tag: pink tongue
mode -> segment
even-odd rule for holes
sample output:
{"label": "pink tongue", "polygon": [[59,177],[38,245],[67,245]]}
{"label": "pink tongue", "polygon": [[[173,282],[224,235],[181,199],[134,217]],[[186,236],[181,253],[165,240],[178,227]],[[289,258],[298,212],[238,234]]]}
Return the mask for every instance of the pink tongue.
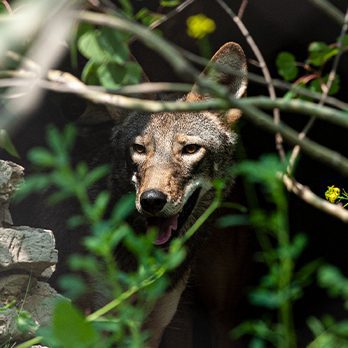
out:
{"label": "pink tongue", "polygon": [[178,221],[178,214],[171,217],[166,218],[162,217],[150,218],[148,222],[150,228],[151,227],[156,227],[158,230],[158,234],[156,239],[154,242],[155,245],[162,245],[166,243],[170,239],[172,235],[172,231],[177,229]]}

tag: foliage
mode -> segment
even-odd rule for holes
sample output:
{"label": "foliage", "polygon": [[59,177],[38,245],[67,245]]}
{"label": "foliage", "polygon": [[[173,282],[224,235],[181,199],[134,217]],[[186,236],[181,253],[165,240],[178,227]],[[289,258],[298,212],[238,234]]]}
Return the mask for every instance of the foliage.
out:
{"label": "foliage", "polygon": [[6,151],[11,155],[15,157],[19,157],[19,155],[6,130],[2,129],[0,129],[0,150],[1,148],[4,149]]}
{"label": "foliage", "polygon": [[[303,62],[298,62],[293,54],[289,52],[280,52],[275,60],[279,75],[283,77],[285,81],[294,81],[293,84],[305,87],[314,92],[323,93],[329,77],[327,73],[327,64],[334,59],[337,55],[341,53],[338,44],[342,45],[342,51],[345,51],[348,47],[348,36],[346,35],[341,39],[340,37],[336,43],[328,45],[324,42],[315,41],[310,43],[308,47],[308,58]],[[340,77],[336,74],[328,93],[330,95],[336,94],[340,88]],[[289,91],[285,97],[292,98],[298,97],[296,93]],[[302,70],[303,74],[299,75]]]}
{"label": "foliage", "polygon": [[[50,197],[50,204],[64,203],[68,200],[77,200],[81,213],[70,217],[67,223],[72,228],[88,225],[91,233],[83,242],[89,254],[75,255],[70,259],[71,270],[84,273],[102,285],[110,295],[110,301],[103,307],[87,316],[71,303],[64,300],[56,304],[51,327],[37,329],[26,312],[21,312],[18,319],[18,326],[25,330],[36,330],[36,343],[41,341],[52,347],[110,347],[116,345],[122,347],[143,347],[148,334],[141,329],[154,301],[166,290],[168,283],[166,274],[180,265],[185,256],[184,243],[220,205],[224,181],[215,182],[217,196],[213,203],[182,240],[173,240],[167,253],[152,247],[156,231],[139,237],[124,220],[133,212],[134,199],[132,195],[123,198],[112,210],[109,217],[107,211],[110,200],[110,192],[102,192],[92,201],[89,194],[90,188],[107,174],[110,168],[104,165],[93,169],[83,162],[72,165],[69,156],[72,150],[76,133],[74,127],[68,125],[62,133],[50,126],[47,136],[48,148],[33,149],[28,157],[39,172],[30,176],[17,197],[23,197],[33,192],[55,188],[55,192]],[[308,243],[306,233],[295,233],[290,230],[287,197],[281,179],[286,170],[287,163],[281,163],[272,155],[262,157],[259,161],[244,161],[234,169],[234,174],[244,176],[248,182],[262,192],[263,208],[258,207],[251,209],[250,214],[226,215],[218,221],[220,227],[237,226],[251,223],[255,229],[261,250],[255,257],[266,270],[259,283],[249,294],[250,303],[262,309],[263,313],[259,318],[247,320],[234,330],[234,336],[250,335],[250,347],[295,347],[297,343],[296,324],[293,315],[294,304],[302,297],[307,286],[314,284],[314,274],[317,273],[318,284],[347,308],[348,294],[348,280],[337,268],[315,260],[299,267],[299,260]],[[108,27],[79,23],[71,43],[71,50],[80,53],[86,60],[81,79],[88,85],[99,85],[113,92],[124,85],[137,84],[141,77],[141,68],[131,57],[129,46],[133,39],[130,34],[114,30]],[[335,94],[340,90],[340,79],[336,73],[326,92],[329,80],[328,67],[348,46],[348,35],[344,36],[332,44],[316,41],[309,44],[307,58],[301,62],[291,52],[280,52],[276,60],[279,75],[294,86],[301,86],[312,92]],[[348,345],[348,324],[346,320],[339,321],[325,314],[322,318],[307,317],[307,324],[314,337],[309,347],[343,347]],[[210,57],[209,35],[215,31],[216,23],[204,14],[197,14],[187,19],[187,35],[196,40],[202,56]],[[136,13],[130,1],[120,0],[118,4],[121,10],[118,15],[140,22],[146,26],[152,26],[156,20],[164,18],[163,14],[143,8]],[[82,277],[75,275],[67,275],[59,281],[69,297],[74,300],[86,293],[90,284]],[[114,250],[121,245],[125,246],[138,261],[139,267],[133,272],[125,273],[114,260]],[[345,190],[331,185],[325,195],[330,202],[347,206],[348,197]],[[0,130],[0,146],[13,155],[18,155],[5,130]],[[159,5],[169,9],[182,3],[174,0],[162,0]],[[291,90],[285,95],[286,99],[296,98],[311,99]],[[0,4],[0,11],[4,11],[4,6]]]}
{"label": "foliage", "polygon": [[[77,199],[81,209],[81,215],[72,216],[67,223],[73,227],[88,223],[91,233],[84,242],[89,254],[72,256],[70,262],[72,271],[84,271],[101,286],[108,290],[113,300],[100,309],[86,317],[72,304],[65,301],[56,304],[51,328],[40,328],[37,332],[50,347],[111,347],[116,343],[121,347],[143,347],[147,336],[141,329],[154,301],[164,292],[168,284],[165,274],[179,266],[185,256],[184,241],[195,233],[198,228],[218,206],[220,198],[207,211],[187,232],[187,238],[174,240],[166,252],[154,247],[155,231],[146,235],[136,235],[125,221],[134,208],[134,195],[123,197],[113,209],[110,218],[105,217],[110,197],[108,192],[103,191],[91,202],[87,190],[107,173],[108,167],[100,166],[90,170],[83,161],[72,168],[69,157],[75,138],[75,129],[68,125],[61,134],[54,127],[49,128],[47,138],[49,148],[36,148],[30,152],[29,157],[35,167],[44,171],[28,178],[15,198],[20,199],[32,192],[53,186],[58,190],[49,197],[50,204],[55,204],[71,198]],[[122,243],[138,260],[138,270],[129,273],[122,270],[114,260],[114,251]],[[68,276],[61,279],[68,289],[68,293],[73,299],[83,294],[89,285],[84,283],[80,277]],[[222,188],[221,184],[216,183],[219,198]],[[137,306],[133,305],[135,295],[137,300]],[[109,337],[102,334],[109,332]],[[117,315],[113,312],[117,307]],[[73,325],[75,330],[69,330]]]}
{"label": "foliage", "polygon": [[[311,275],[315,270],[316,263],[309,264],[299,269],[294,268],[296,261],[301,254],[307,243],[305,235],[296,233],[291,239],[289,229],[287,200],[280,177],[285,168],[274,155],[263,156],[259,161],[245,161],[236,167],[235,172],[244,175],[247,181],[254,184],[260,185],[266,200],[273,205],[273,209],[264,210],[256,209],[251,212],[251,221],[256,229],[259,242],[262,249],[257,256],[257,260],[266,266],[268,272],[261,278],[259,286],[250,292],[249,296],[250,300],[254,305],[264,307],[268,312],[262,320],[246,321],[234,330],[234,334],[238,337],[246,334],[250,334],[256,337],[253,344],[263,347],[271,344],[276,347],[296,347],[296,336],[293,318],[293,303],[303,295],[303,289],[308,283]],[[277,312],[276,321],[270,314],[275,311]]]}

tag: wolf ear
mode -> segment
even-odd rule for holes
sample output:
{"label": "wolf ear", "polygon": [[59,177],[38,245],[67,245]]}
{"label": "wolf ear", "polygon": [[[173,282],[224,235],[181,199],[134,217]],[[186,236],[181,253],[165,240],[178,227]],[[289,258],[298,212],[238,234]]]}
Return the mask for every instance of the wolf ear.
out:
{"label": "wolf ear", "polygon": [[[221,47],[215,54],[210,61],[210,62],[201,74],[201,76],[225,86],[230,90],[232,96],[239,98],[246,94],[247,84],[247,66],[245,54],[240,46],[234,42],[228,42]],[[197,85],[194,85],[191,91],[186,97],[186,101],[193,102],[209,99],[210,95],[200,93]],[[231,109],[224,115],[228,123],[231,123],[238,119],[241,115],[240,109]],[[218,65],[229,68],[232,72],[231,73],[224,71],[219,71],[214,65],[218,66]],[[232,74],[234,70],[237,74]]]}

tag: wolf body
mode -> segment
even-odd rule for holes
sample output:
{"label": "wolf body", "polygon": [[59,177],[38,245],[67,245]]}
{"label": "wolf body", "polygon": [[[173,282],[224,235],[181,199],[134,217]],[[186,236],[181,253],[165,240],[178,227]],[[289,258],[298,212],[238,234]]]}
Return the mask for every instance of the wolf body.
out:
{"label": "wolf body", "polygon": [[[114,202],[127,192],[135,191],[136,195],[135,201],[137,216],[133,221],[133,226],[138,233],[145,232],[149,225],[157,228],[158,234],[154,244],[165,249],[173,238],[181,238],[214,199],[213,180],[225,177],[232,164],[237,140],[234,124],[240,116],[240,111],[235,109],[224,112],[205,111],[195,112],[129,113],[125,116],[114,109],[109,109],[109,113],[116,122],[112,132],[111,145],[111,154],[112,172],[108,180],[108,190],[112,193]],[[216,277],[207,275],[201,267],[196,266],[194,271],[195,277],[205,284],[204,289],[213,288],[207,284],[217,281],[211,293],[210,306],[213,311],[223,313],[232,309],[231,302],[235,303],[237,295],[225,292],[237,289],[238,280],[234,279],[231,286],[231,271],[241,276],[236,270],[235,264],[243,268],[240,262],[242,253],[231,244],[231,236],[227,236],[224,240],[214,237],[207,224],[203,230],[196,233],[187,243],[187,256],[183,264],[170,275],[171,283],[169,291],[158,300],[147,322],[147,328],[151,333],[150,347],[158,347],[165,329],[172,319],[176,311],[182,294],[189,278],[194,260],[201,259],[201,263],[207,271],[213,263],[219,268],[211,271]],[[236,76],[214,71],[208,66],[202,75],[228,87],[233,97],[240,98],[245,94],[247,83],[247,68],[244,53],[238,44],[230,42],[220,48],[211,61],[237,70]],[[210,97],[200,93],[195,85],[192,91],[180,99],[193,103]],[[221,248],[224,243],[230,247],[224,260],[219,260],[220,255],[214,255],[210,249],[205,247],[206,242],[219,253],[226,251]],[[242,244],[233,236],[232,244],[236,244],[243,250]],[[224,272],[230,274],[227,281],[219,274]],[[219,339],[221,343],[215,344],[222,347],[224,339]],[[218,296],[226,304],[219,304]],[[227,324],[224,335],[231,328]],[[190,346],[188,341],[184,346]],[[230,296],[234,298],[226,300]]]}
{"label": "wolf body", "polygon": [[[237,138],[233,125],[240,116],[240,111],[235,109],[223,112],[214,111],[145,113],[139,112],[124,112],[111,108],[107,110],[92,106],[80,118],[80,129],[82,133],[89,129],[85,135],[89,147],[93,151],[85,151],[88,160],[92,166],[102,163],[112,163],[112,170],[107,179],[91,190],[91,197],[103,190],[108,190],[111,194],[111,206],[127,193],[135,191],[135,201],[136,211],[131,223],[137,233],[145,233],[149,226],[157,227],[158,233],[155,243],[157,247],[166,249],[173,238],[181,238],[214,199],[213,181],[226,175],[228,168],[232,165]],[[170,288],[156,303],[146,323],[146,328],[150,333],[149,347],[154,348],[159,347],[164,331],[176,313],[181,296],[190,281],[194,279],[198,295],[206,305],[213,321],[217,323],[214,347],[231,347],[227,334],[232,325],[231,314],[238,301],[245,264],[244,243],[237,232],[225,233],[221,231],[214,232],[214,221],[208,221],[194,236],[187,241],[187,258],[170,276]],[[232,96],[239,99],[245,93],[247,82],[247,68],[244,53],[238,44],[230,42],[220,48],[211,61],[237,70],[237,76],[213,71],[209,66],[202,75],[228,87]],[[76,250],[77,242],[73,240],[70,244],[67,239],[75,238],[76,234],[62,235],[64,216],[68,217],[72,212],[67,212],[55,217],[59,224],[47,223],[46,226],[56,231],[57,244],[61,260],[71,251],[63,252],[68,248]],[[192,347],[192,331],[185,323],[182,327],[183,336],[177,331],[162,344],[166,347]],[[132,270],[135,265],[135,259],[125,250],[116,250],[116,258],[122,268]],[[191,92],[180,99],[193,103],[210,97],[203,94],[194,86]],[[113,127],[96,125],[86,126],[92,120],[112,120]],[[62,266],[58,265],[57,276],[63,272]]]}

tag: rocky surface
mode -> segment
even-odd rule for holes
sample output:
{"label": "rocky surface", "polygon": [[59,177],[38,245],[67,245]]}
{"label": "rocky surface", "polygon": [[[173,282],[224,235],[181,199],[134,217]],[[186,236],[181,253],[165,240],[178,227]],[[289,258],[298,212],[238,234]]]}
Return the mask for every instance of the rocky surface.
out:
{"label": "rocky surface", "polygon": [[23,180],[24,168],[12,162],[0,160],[0,226],[4,226],[6,224],[12,224],[12,220],[11,216],[9,212],[9,200],[12,195],[16,190]]}
{"label": "rocky surface", "polygon": [[37,326],[46,326],[50,321],[55,301],[62,297],[44,281],[51,276],[58,257],[53,233],[48,230],[23,226],[13,226],[9,208],[9,200],[23,180],[23,168],[13,163],[0,160],[0,346],[4,343],[21,341],[34,336],[34,331],[24,332],[20,331],[17,324],[17,319],[20,312],[27,311]]}

